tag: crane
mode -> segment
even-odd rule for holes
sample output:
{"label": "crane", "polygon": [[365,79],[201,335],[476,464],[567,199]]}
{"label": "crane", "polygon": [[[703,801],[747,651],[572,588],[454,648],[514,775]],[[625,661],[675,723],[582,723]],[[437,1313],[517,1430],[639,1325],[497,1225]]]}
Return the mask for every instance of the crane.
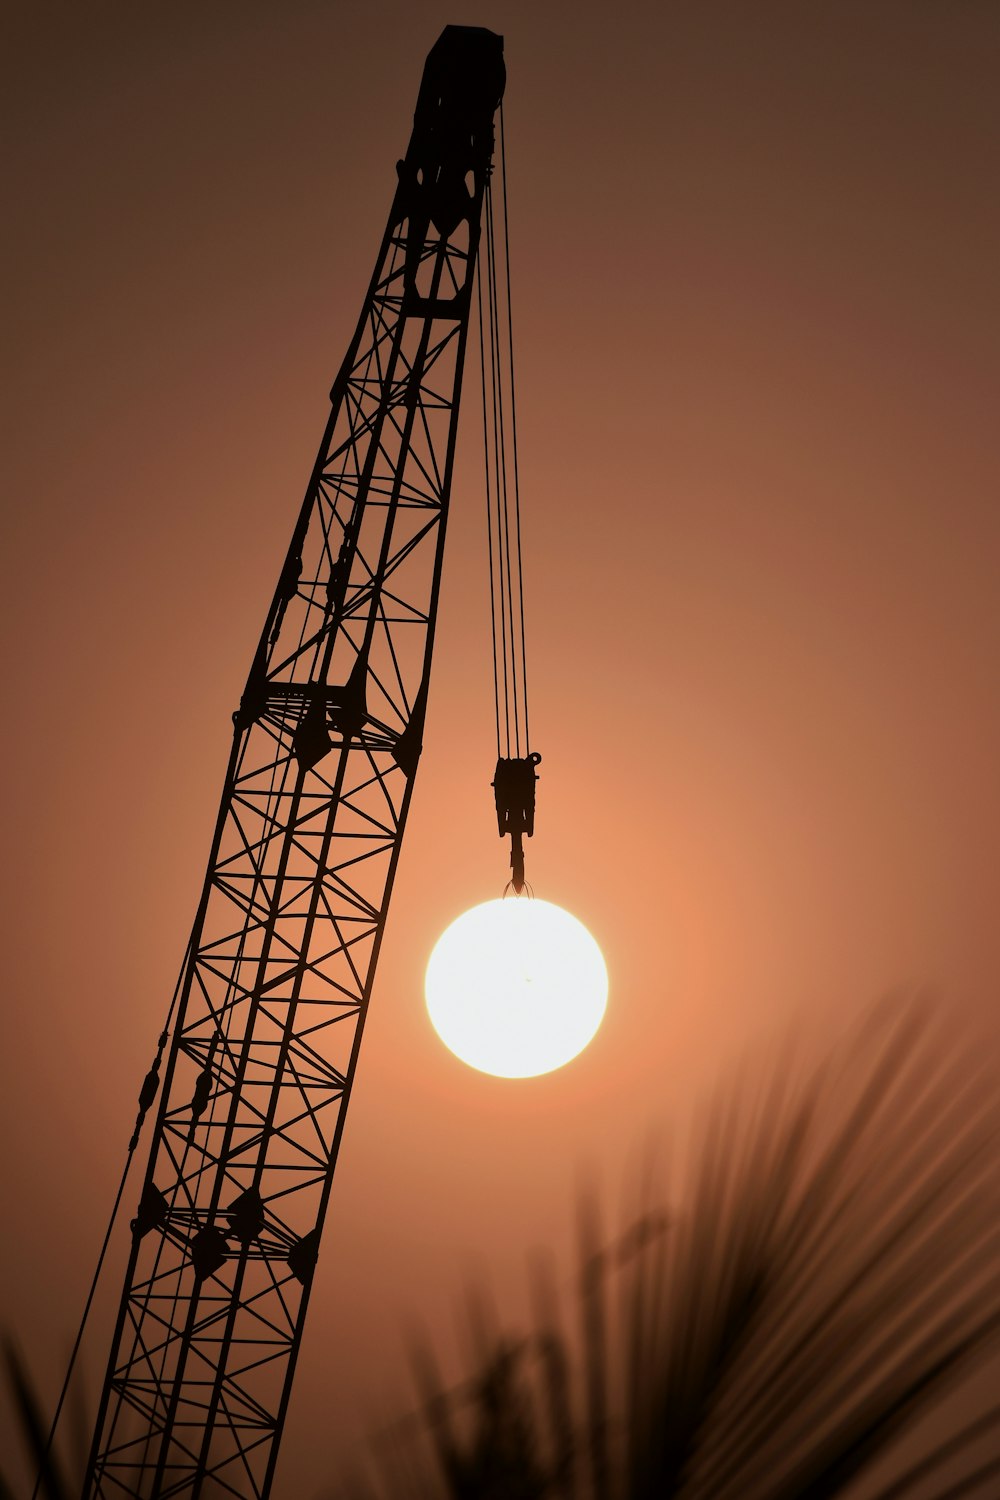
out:
{"label": "crane", "polygon": [[[159,1098],[84,1487],[84,1500],[269,1495],[422,741],[461,393],[481,232],[505,77],[502,38],[482,28],[447,27],[427,58],[407,149],[361,315],[332,389],[329,419],[238,708],[205,880],[168,1020],[142,1090],[135,1135]],[[511,834],[514,888],[524,887],[522,834],[531,834],[536,757],[527,750],[527,725],[500,749],[498,697],[497,811],[501,835]],[[509,572],[503,619],[516,629]]]}

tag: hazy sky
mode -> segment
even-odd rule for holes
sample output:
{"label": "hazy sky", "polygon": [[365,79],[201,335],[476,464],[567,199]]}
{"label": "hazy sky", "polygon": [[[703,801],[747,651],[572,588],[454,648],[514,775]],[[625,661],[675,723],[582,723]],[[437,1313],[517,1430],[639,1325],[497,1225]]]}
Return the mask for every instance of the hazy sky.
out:
{"label": "hazy sky", "polygon": [[[550,4],[122,3],[21,7],[8,62],[7,393],[4,578],[5,786],[0,1315],[53,1388],[74,1330],[202,879],[236,706],[383,228],[426,54],[447,21],[487,25],[506,37],[506,109],[533,734],[544,757],[528,871],[538,893],[575,911],[604,946],[612,982],[608,1020],[591,1049],[559,1075],[513,1084],[470,1072],[436,1041],[422,1010],[422,968],[439,931],[464,907],[500,893],[507,869],[492,810],[492,694],[480,439],[473,399],[464,411],[425,747],[296,1383],[276,1500],[309,1500],[402,1378],[403,1318],[441,1323],[470,1267],[487,1263],[513,1289],[526,1248],[565,1233],[580,1165],[595,1162],[614,1200],[624,1164],[651,1126],[679,1127],[744,1055],[766,1057],[790,1027],[823,1042],[894,985],[932,983],[961,1027],[997,1048],[1000,962],[1000,514],[997,395],[1000,384],[1000,6],[987,0],[821,3]],[[85,1359],[101,1367],[122,1266],[119,1242]]]}

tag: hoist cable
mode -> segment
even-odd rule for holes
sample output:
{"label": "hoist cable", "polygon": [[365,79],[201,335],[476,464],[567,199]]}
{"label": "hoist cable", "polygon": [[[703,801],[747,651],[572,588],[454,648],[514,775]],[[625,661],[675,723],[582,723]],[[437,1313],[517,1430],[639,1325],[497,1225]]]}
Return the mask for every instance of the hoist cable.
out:
{"label": "hoist cable", "polygon": [[498,285],[495,226],[495,218],[491,193],[490,198],[489,267],[493,314],[492,324],[496,347],[496,368],[497,432],[501,436],[498,444],[503,502],[500,512],[501,542],[506,585],[506,625],[510,647],[510,672],[513,708],[515,756],[521,756],[517,673],[516,637],[514,615],[514,580],[511,562],[510,533],[511,529],[506,456],[506,425],[504,419],[503,380],[503,352],[501,343],[500,300]]}
{"label": "hoist cable", "polygon": [[[506,758],[510,769],[494,782],[502,831],[510,817],[507,775],[518,775],[530,756],[522,538],[511,292],[510,245],[504,121],[501,109],[497,147],[500,159],[488,175],[484,190],[482,231],[477,284],[483,411],[494,694],[498,761]],[[519,842],[512,850],[512,869],[521,870]],[[517,791],[515,801],[528,794]]]}
{"label": "hoist cable", "polygon": [[500,457],[503,446],[503,431],[497,420],[498,408],[497,389],[500,372],[498,366],[499,347],[496,331],[497,312],[493,269],[494,251],[494,228],[491,185],[488,181],[486,193],[487,285],[490,361],[490,418],[493,435],[493,463],[497,524],[497,569],[501,654],[498,666],[503,686],[504,720],[504,746],[506,754],[510,756],[510,677],[507,652],[507,614],[506,597],[509,574],[505,568],[503,522],[505,499],[501,485]]}
{"label": "hoist cable", "polygon": [[[516,661],[510,606],[512,584],[507,520],[508,508],[502,390],[503,381],[496,271],[496,231],[495,210],[491,186],[489,201],[489,250],[488,263],[491,298],[491,332],[494,348],[495,456],[498,538],[501,562],[501,637],[504,647],[506,732],[508,756],[517,753],[517,702]],[[510,724],[511,710],[513,712],[515,731],[512,744]]]}
{"label": "hoist cable", "polygon": [[39,1466],[30,1500],[36,1500],[40,1485],[48,1470],[51,1457],[51,1449],[92,1304],[115,1223],[134,1154],[134,1146],[130,1145],[125,1164],[87,1298],[46,1442],[39,1462]]}
{"label": "hoist cable", "polygon": [[482,288],[482,265],[480,257],[477,262],[477,290],[478,296],[480,357],[482,380],[482,398],[488,549],[490,590],[490,616],[492,645],[497,756],[500,757],[500,729],[499,684],[497,660],[496,617],[492,528],[492,513],[490,488],[489,433],[486,402],[486,376]]}
{"label": "hoist cable", "polygon": [[528,724],[528,706],[522,553],[515,387],[514,355],[510,272],[509,223],[503,102],[500,108],[501,173],[503,197],[503,216],[510,382],[510,406],[512,445],[512,462],[514,487],[518,597],[521,638],[521,681],[524,709],[525,753],[531,751]]}
{"label": "hoist cable", "polygon": [[159,1037],[154,1062],[144,1079],[139,1098],[139,1109],[128,1147],[125,1163],[76,1336],[32,1490],[31,1500],[37,1500],[39,1488],[49,1469],[52,1447],[109,1245],[143,1124],[159,1085],[159,1069],[181,987],[193,946],[193,934],[189,939],[179,977],[173,993],[164,1028]]}

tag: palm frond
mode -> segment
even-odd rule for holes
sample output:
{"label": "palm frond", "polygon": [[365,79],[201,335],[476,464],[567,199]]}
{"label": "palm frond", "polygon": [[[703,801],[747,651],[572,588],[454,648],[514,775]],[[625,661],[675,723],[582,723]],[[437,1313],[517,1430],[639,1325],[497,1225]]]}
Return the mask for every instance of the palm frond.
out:
{"label": "palm frond", "polygon": [[[7,1386],[12,1398],[32,1472],[39,1475],[39,1493],[46,1500],[70,1500],[70,1490],[66,1484],[54,1453],[48,1450],[48,1424],[43,1417],[41,1404],[20,1353],[8,1338],[3,1343],[3,1354]],[[0,1476],[0,1500],[7,1495],[13,1500],[13,1492],[7,1481]]]}
{"label": "palm frond", "polygon": [[[1000,1219],[997,1174],[998,1111],[996,1086],[972,1061],[944,1044],[942,1028],[918,1007],[875,1016],[841,1057],[803,1079],[784,1064],[755,1092],[744,1082],[726,1092],[710,1112],[687,1184],[688,1211],[669,1213],[643,1202],[626,1232],[609,1244],[594,1194],[580,1204],[579,1324],[568,1328],[559,1311],[551,1270],[536,1274],[535,1330],[519,1339],[478,1328],[477,1374],[460,1388],[446,1389],[428,1345],[421,1352],[419,1385],[428,1447],[410,1465],[408,1494],[420,1500],[657,1500],[818,1500],[846,1493],[859,1477],[896,1451],[902,1436],[1000,1341]],[[1000,1463],[1000,1410],[995,1409],[939,1438],[917,1464],[900,1457],[878,1500],[905,1500],[917,1491],[937,1497],[993,1494]]]}

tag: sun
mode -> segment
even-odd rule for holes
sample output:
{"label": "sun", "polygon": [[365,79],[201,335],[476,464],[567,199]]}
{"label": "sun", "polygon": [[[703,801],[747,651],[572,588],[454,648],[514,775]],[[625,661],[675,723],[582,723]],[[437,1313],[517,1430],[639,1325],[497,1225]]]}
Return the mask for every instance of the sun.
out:
{"label": "sun", "polygon": [[465,1063],[481,1071],[505,1078],[522,1078],[547,1073],[567,1063],[589,1044],[601,1023],[607,1004],[608,976],[601,950],[587,929],[567,911],[542,899],[509,897],[483,903],[462,914],[447,928],[430,955],[425,982],[426,1003],[432,1024],[444,1044]]}

